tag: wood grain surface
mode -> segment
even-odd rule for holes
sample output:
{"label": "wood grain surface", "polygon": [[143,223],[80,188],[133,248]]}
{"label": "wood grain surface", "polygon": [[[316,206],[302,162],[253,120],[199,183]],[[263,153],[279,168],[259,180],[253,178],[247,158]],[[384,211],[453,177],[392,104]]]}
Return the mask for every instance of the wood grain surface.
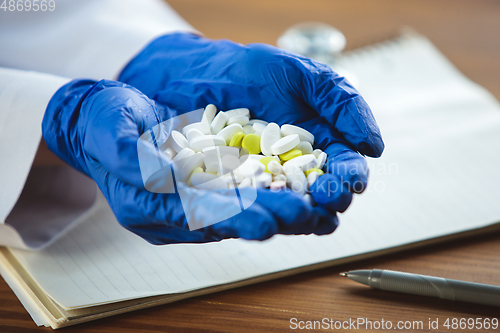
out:
{"label": "wood grain surface", "polygon": [[[72,327],[62,329],[63,332],[242,332],[246,331],[271,332],[290,331],[290,318],[306,321],[327,318],[340,321],[363,318],[373,321],[391,321],[395,327],[398,321],[423,321],[424,328],[404,331],[435,332],[451,332],[442,325],[447,318],[500,318],[500,308],[496,308],[415,296],[385,292],[362,286],[339,276],[342,271],[365,268],[378,268],[398,270],[491,284],[500,285],[500,233],[470,238],[307,273],[122,315]],[[349,49],[368,44],[396,35],[400,26],[408,26],[425,35],[468,77],[485,87],[500,100],[500,0],[310,0],[306,1],[274,0],[239,1],[215,0],[173,0],[168,3],[207,37],[231,39],[240,43],[263,42],[273,44],[284,30],[295,23],[314,20],[329,23],[345,33]],[[4,281],[0,279],[0,332],[34,332],[51,331],[51,328],[38,328]],[[439,329],[429,329],[428,320],[439,320]],[[347,332],[371,331],[361,326],[359,330],[347,329],[340,331]],[[491,332],[500,330],[483,330],[465,329],[458,332],[484,331]]]}

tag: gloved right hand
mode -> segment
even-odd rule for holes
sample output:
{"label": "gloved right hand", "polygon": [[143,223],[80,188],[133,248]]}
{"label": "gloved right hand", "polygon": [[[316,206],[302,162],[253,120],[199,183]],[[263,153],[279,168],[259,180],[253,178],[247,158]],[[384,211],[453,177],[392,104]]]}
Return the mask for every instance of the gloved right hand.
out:
{"label": "gloved right hand", "polygon": [[179,193],[153,193],[145,189],[139,165],[137,143],[141,134],[168,119],[177,115],[177,111],[157,104],[133,87],[119,82],[105,80],[97,82],[89,80],[74,80],[59,89],[50,101],[43,120],[42,129],[43,136],[50,150],[67,163],[95,180],[121,225],[153,244],[218,241],[227,238],[238,238],[264,240],[277,233],[288,234],[325,234],[333,232],[338,224],[336,214],[319,207],[313,207],[295,193],[258,190],[255,202],[240,213],[221,222],[193,231],[189,230],[186,215],[201,219],[208,214],[224,213],[234,202],[234,197],[228,194],[228,190],[206,191],[190,188],[184,189],[190,200],[181,202]]}

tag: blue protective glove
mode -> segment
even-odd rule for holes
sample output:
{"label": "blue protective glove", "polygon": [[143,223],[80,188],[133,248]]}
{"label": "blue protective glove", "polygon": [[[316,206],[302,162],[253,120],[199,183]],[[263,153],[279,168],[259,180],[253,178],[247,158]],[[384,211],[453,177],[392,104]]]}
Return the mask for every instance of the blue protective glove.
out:
{"label": "blue protective glove", "polygon": [[[189,230],[185,214],[178,194],[160,194],[147,191],[142,180],[138,156],[137,143],[140,135],[161,122],[177,115],[174,110],[158,105],[136,89],[123,83],[105,80],[98,82],[87,80],[74,80],[58,90],[49,103],[42,124],[43,136],[49,148],[67,163],[95,180],[121,225],[154,244],[163,244],[185,242],[206,242],[238,237],[249,239],[266,239],[277,233],[290,234],[312,233],[323,234],[334,232],[338,222],[335,215],[320,207],[312,207],[299,196],[285,192],[258,191],[256,200],[249,208],[227,220],[193,231]],[[223,190],[210,192],[190,189],[191,197],[188,213],[199,217],[216,212],[222,212],[230,206],[235,197],[228,197]]]}
{"label": "blue protective glove", "polygon": [[351,192],[360,193],[367,187],[368,167],[363,155],[379,158],[384,148],[380,132],[369,107],[353,86],[347,81],[325,65],[265,44],[242,45],[226,40],[216,41],[190,34],[181,33],[163,36],[150,44],[127,65],[118,79],[132,85],[154,100],[175,110],[189,111],[201,108],[211,103],[223,110],[245,107],[250,109],[252,117],[280,124],[294,124],[310,131],[315,137],[315,148],[320,148],[328,154],[327,174],[318,178],[310,190],[315,201],[332,213],[345,211],[352,200]]}

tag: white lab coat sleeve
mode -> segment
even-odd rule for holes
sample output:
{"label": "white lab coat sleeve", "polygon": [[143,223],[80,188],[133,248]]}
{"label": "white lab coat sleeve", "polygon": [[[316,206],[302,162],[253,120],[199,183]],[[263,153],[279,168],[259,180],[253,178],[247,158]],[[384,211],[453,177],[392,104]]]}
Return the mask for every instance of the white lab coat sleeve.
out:
{"label": "white lab coat sleeve", "polygon": [[0,11],[0,66],[50,73],[70,78],[116,79],[121,70],[140,50],[157,37],[167,33],[180,32],[198,32],[179,16],[165,1],[159,0],[56,0],[54,11]]}
{"label": "white lab coat sleeve", "polygon": [[[43,198],[54,198],[54,190],[58,183],[52,181],[53,178],[38,173],[38,179],[49,183],[38,187],[38,191],[24,191],[23,195],[26,199],[24,203],[31,201],[32,205],[20,205],[20,197],[24,187],[41,139],[41,123],[47,104],[54,93],[70,79],[34,72],[0,68],[0,244],[24,248],[37,248],[49,242],[54,234],[60,233],[68,224],[59,218],[53,220],[46,214],[45,205],[41,202],[36,203],[33,193]],[[95,185],[93,185],[93,192],[90,197],[85,198],[84,212],[93,204],[88,201],[95,199]],[[60,194],[69,193],[68,189],[63,187]],[[43,212],[42,216],[37,216],[36,212]],[[15,206],[17,213],[13,213]],[[88,192],[87,186],[83,189]],[[64,177],[68,171],[64,171]]]}

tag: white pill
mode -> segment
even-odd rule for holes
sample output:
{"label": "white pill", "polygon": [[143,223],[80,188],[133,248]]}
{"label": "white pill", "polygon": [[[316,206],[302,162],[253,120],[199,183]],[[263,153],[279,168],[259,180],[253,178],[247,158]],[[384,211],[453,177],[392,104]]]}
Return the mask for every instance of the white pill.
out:
{"label": "white pill", "polygon": [[213,174],[204,172],[198,172],[200,173],[196,173],[191,176],[191,184],[196,187],[200,186],[199,185],[215,179],[217,176]]}
{"label": "white pill", "polygon": [[236,108],[238,109],[234,109],[225,111],[228,117],[239,116],[245,116],[248,118],[250,117],[250,113],[248,108]]}
{"label": "white pill", "polygon": [[[262,133],[260,142],[261,150],[264,155],[269,156],[273,155],[271,148],[271,146],[279,140],[281,139],[281,133],[279,125],[275,123],[269,123],[264,129]],[[254,124],[254,126],[256,125],[258,124]]]}
{"label": "white pill", "polygon": [[249,125],[253,125],[252,126],[256,123],[259,123],[265,126],[267,126],[268,122],[262,120],[256,119],[252,119],[249,121]]}
{"label": "white pill", "polygon": [[263,132],[264,130],[267,126],[267,124],[263,125],[265,124],[259,123],[254,123],[252,126],[256,133],[257,132]]}
{"label": "white pill", "polygon": [[280,163],[276,161],[270,161],[267,165],[268,170],[274,175],[282,174],[284,173],[284,169]]}
{"label": "white pill", "polygon": [[193,129],[197,129],[205,135],[207,135],[211,134],[210,127],[207,123],[201,122],[195,122],[197,123],[193,123],[186,126],[182,129],[182,134],[185,135],[186,135],[189,130]]}
{"label": "white pill", "polygon": [[222,173],[225,174],[234,170],[240,166],[240,163],[239,158],[229,154],[221,157],[222,169]]}
{"label": "white pill", "polygon": [[305,194],[303,198],[306,202],[312,206],[316,206],[316,202],[315,202],[313,197],[309,194]]}
{"label": "white pill", "polygon": [[263,173],[265,169],[265,165],[255,160],[249,159],[239,166],[237,170],[243,177],[247,178],[251,178],[256,177]]}
{"label": "white pill", "polygon": [[227,155],[231,155],[239,159],[239,150],[237,147],[223,146],[218,146],[217,149],[219,156],[221,156],[222,157]]}
{"label": "white pill", "polygon": [[311,171],[307,177],[308,190],[314,183],[315,183],[319,176],[319,174],[315,171]]}
{"label": "white pill", "polygon": [[283,167],[286,169],[287,165],[292,165],[292,164],[298,167],[303,171],[306,171],[317,166],[317,161],[314,155],[312,154],[308,154],[306,155],[302,155],[292,159],[284,163]]}
{"label": "white pill", "polygon": [[164,150],[164,152],[169,158],[170,159],[172,160],[176,155],[176,153],[172,148],[168,147]]}
{"label": "white pill", "polygon": [[285,175],[283,174],[279,174],[277,175],[273,175],[273,181],[285,181],[285,183],[287,179]]}
{"label": "white pill", "polygon": [[228,124],[238,123],[239,124],[242,126],[248,125],[249,119],[247,116],[241,115],[236,115],[228,118],[227,123]]}
{"label": "white pill", "polygon": [[210,126],[211,133],[215,135],[216,134],[222,130],[226,124],[228,117],[225,113],[221,111],[215,117],[211,123]]}
{"label": "white pill", "polygon": [[175,130],[174,129],[171,133],[171,141],[170,139],[171,147],[178,153],[183,149],[188,147],[189,145],[188,141],[184,136],[184,135],[179,132]]}
{"label": "white pill", "polygon": [[218,132],[217,135],[221,136],[226,142],[226,144],[229,144],[230,140],[231,140],[232,136],[239,132],[242,132],[243,130],[241,125],[237,123],[235,123],[229,125]]}
{"label": "white pill", "polygon": [[200,131],[197,129],[193,128],[186,131],[186,137],[188,141],[189,142],[193,141],[191,140],[197,137],[203,136],[206,134],[204,134]]}
{"label": "white pill", "polygon": [[279,155],[284,153],[292,149],[300,143],[300,140],[298,135],[297,134],[293,134],[293,135],[286,136],[282,138],[275,143],[271,146],[271,149],[274,155]]}
{"label": "white pill", "polygon": [[295,134],[299,135],[300,141],[306,141],[310,143],[312,145],[314,142],[314,138],[313,134],[312,134],[306,130],[297,126],[285,124],[281,126],[281,132],[283,136],[287,136]]}
{"label": "white pill", "polygon": [[311,144],[309,142],[305,141],[301,141],[294,149],[298,149],[298,150],[302,151],[302,154],[309,154],[313,153],[313,148]]}
{"label": "white pill", "polygon": [[220,158],[218,154],[217,147],[208,147],[204,149],[203,150],[205,167],[207,172],[217,172],[221,169],[221,165],[222,163]]}
{"label": "white pill", "polygon": [[174,157],[172,161],[175,163],[177,163],[183,160],[184,159],[195,155],[195,153],[192,149],[188,148],[185,148],[182,150]]}
{"label": "white pill", "polygon": [[314,154],[316,158],[317,158],[322,151],[321,149],[314,149],[312,153]]}
{"label": "white pill", "polygon": [[187,159],[186,163],[185,163],[179,168],[175,174],[176,179],[182,182],[187,182],[187,181],[194,170],[195,169],[204,165],[204,155],[201,153],[196,153],[196,154],[188,158]]}
{"label": "white pill", "polygon": [[191,149],[192,149],[196,152],[201,152],[204,148],[212,146],[222,146],[226,144],[226,141],[221,137],[217,135],[204,135],[206,136],[194,138],[190,143],[189,145]]}
{"label": "white pill", "polygon": [[262,136],[262,131],[259,130],[259,131],[254,132],[254,134],[260,137]]}
{"label": "white pill", "polygon": [[241,188],[251,187],[252,185],[252,183],[251,178],[243,178],[243,179],[240,183],[238,187],[238,188],[242,189]]}
{"label": "white pill", "polygon": [[321,152],[317,158],[317,163],[316,168],[321,169],[323,168],[325,163],[327,159],[327,154],[323,152]]}
{"label": "white pill", "polygon": [[227,183],[222,180],[221,178],[214,175],[216,178],[213,179],[209,181],[202,183],[197,186],[196,187],[200,189],[209,191],[212,190],[223,189],[227,189]]}
{"label": "white pill", "polygon": [[216,113],[217,113],[217,109],[215,105],[211,104],[210,104],[206,106],[202,117],[202,121],[201,122],[205,123],[208,125],[210,125],[214,118]]}
{"label": "white pill", "polygon": [[243,131],[245,135],[250,134],[251,134],[255,133],[255,129],[254,131],[253,126],[249,125],[245,125],[244,127],[243,125]]}
{"label": "white pill", "polygon": [[287,178],[287,184],[289,188],[293,191],[302,195],[306,193],[307,189],[307,181],[303,171],[295,165],[289,165],[285,168],[285,174]]}
{"label": "white pill", "polygon": [[268,173],[263,173],[253,179],[254,186],[258,188],[265,188],[269,187],[272,181],[272,175]]}
{"label": "white pill", "polygon": [[274,191],[285,189],[286,187],[286,182],[282,180],[273,180],[275,181],[271,182],[270,187],[271,190],[276,190]]}
{"label": "white pill", "polygon": [[259,154],[245,154],[241,156],[240,157],[240,162],[243,163],[248,160],[253,160],[260,161],[261,157],[262,158],[266,156]]}

